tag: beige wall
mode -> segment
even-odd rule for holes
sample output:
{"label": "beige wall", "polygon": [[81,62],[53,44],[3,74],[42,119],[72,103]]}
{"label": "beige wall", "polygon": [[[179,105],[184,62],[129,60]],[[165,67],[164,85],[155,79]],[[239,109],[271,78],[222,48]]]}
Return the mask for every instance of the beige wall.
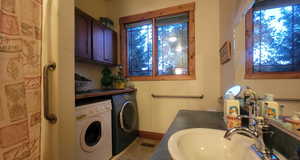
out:
{"label": "beige wall", "polygon": [[95,18],[95,19],[99,19],[99,17],[104,17],[108,16],[107,12],[106,1],[108,0],[75,0],[75,6],[79,8],[87,13],[91,16]]}
{"label": "beige wall", "polygon": [[55,124],[51,124],[42,117],[42,160],[75,160],[75,136],[76,132],[75,127],[75,108],[74,73],[74,0],[44,0],[43,3],[44,8],[43,33],[43,65],[52,62],[56,62],[57,66],[56,70],[51,73],[50,80],[50,92],[49,96],[50,104],[50,112],[58,116],[58,122]]}
{"label": "beige wall", "polygon": [[[220,20],[219,18],[220,24],[220,37],[219,46],[221,47],[225,42],[229,40],[229,41],[233,42],[233,30],[234,26],[233,21],[236,11],[236,7],[239,0],[229,0],[223,1],[225,0],[220,0]],[[225,91],[226,89],[234,84],[234,77],[235,79],[233,61],[230,61],[224,65],[221,66],[221,93],[224,93],[224,89]]]}
{"label": "beige wall", "polygon": [[91,80],[92,80],[88,87],[88,89],[93,89],[102,87],[101,86],[100,82],[102,77],[101,71],[102,73],[103,66],[102,66],[95,64],[84,63],[80,62],[76,62],[75,65],[75,72]]}
{"label": "beige wall", "polygon": [[[140,121],[140,130],[164,133],[170,124],[174,119],[177,112],[181,109],[204,110],[220,110],[221,108],[216,98],[220,95],[220,79],[219,75],[220,69],[218,54],[219,34],[219,0],[196,0],[196,14],[195,18],[196,24],[196,70],[197,78],[196,80],[174,81],[139,81],[133,82],[138,90],[137,96]],[[110,8],[114,9],[112,13],[115,18],[125,16],[168,7],[186,3],[193,2],[193,0],[112,0]],[[197,99],[153,99],[150,94],[192,95],[200,95],[204,93],[205,97],[203,100]]]}
{"label": "beige wall", "polygon": [[[233,59],[221,67],[221,82],[222,92],[234,84],[248,85],[255,89],[260,95],[267,93],[271,93],[275,95],[275,97],[286,98],[300,98],[300,79],[292,79],[284,80],[280,79],[268,80],[248,80],[244,78],[245,72],[245,19],[243,18],[237,26],[232,26],[231,23],[225,23],[228,22],[233,22],[233,17],[231,16],[236,10],[239,2],[235,2],[230,3],[226,1],[220,0],[221,11],[220,16],[220,47],[225,40],[233,40]],[[300,111],[300,103],[294,103],[278,102],[286,105],[285,114],[289,115],[296,111]]]}

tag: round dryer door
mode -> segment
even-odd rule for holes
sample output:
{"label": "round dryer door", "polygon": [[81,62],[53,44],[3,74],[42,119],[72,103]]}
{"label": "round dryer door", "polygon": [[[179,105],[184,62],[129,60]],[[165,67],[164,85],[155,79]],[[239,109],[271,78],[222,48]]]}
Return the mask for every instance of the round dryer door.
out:
{"label": "round dryer door", "polygon": [[102,137],[102,126],[101,121],[97,118],[93,118],[89,121],[87,122],[85,128],[83,128],[81,133],[80,140],[81,147],[84,151],[88,152],[92,152],[96,150],[97,146],[100,142]]}
{"label": "round dryer door", "polygon": [[120,114],[120,124],[123,131],[127,133],[131,132],[136,130],[137,120],[138,122],[137,115],[137,110],[135,105],[136,104],[131,101],[128,101],[123,104]]}

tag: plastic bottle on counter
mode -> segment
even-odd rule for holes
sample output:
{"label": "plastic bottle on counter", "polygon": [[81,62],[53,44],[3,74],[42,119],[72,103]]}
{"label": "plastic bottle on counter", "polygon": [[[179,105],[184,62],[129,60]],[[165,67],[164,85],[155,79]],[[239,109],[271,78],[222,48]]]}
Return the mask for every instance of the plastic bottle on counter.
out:
{"label": "plastic bottle on counter", "polygon": [[279,119],[279,104],[277,102],[273,101],[268,101],[264,102],[264,109],[263,107],[265,117],[272,119]]}
{"label": "plastic bottle on counter", "polygon": [[227,122],[228,117],[238,117],[236,116],[240,115],[240,104],[238,100],[232,99],[227,99],[229,100],[225,100],[224,103],[224,119],[226,124]]}

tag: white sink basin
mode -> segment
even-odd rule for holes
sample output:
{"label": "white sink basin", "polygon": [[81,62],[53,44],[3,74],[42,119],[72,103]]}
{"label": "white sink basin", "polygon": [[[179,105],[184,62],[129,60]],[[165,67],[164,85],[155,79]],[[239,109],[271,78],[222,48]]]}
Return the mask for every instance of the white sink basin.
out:
{"label": "white sink basin", "polygon": [[251,145],[254,144],[254,140],[237,134],[232,136],[231,141],[223,138],[225,131],[212,129],[198,128],[193,129],[188,129],[180,131],[176,133],[171,136],[168,142],[168,148],[173,160],[260,160],[254,152],[250,148]]}

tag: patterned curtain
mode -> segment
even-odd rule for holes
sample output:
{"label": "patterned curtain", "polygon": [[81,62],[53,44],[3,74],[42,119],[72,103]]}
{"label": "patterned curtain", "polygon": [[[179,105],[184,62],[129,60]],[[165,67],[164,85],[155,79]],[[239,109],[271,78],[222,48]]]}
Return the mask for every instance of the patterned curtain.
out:
{"label": "patterned curtain", "polygon": [[41,0],[0,0],[0,160],[40,160],[41,126],[41,32],[42,4]]}

